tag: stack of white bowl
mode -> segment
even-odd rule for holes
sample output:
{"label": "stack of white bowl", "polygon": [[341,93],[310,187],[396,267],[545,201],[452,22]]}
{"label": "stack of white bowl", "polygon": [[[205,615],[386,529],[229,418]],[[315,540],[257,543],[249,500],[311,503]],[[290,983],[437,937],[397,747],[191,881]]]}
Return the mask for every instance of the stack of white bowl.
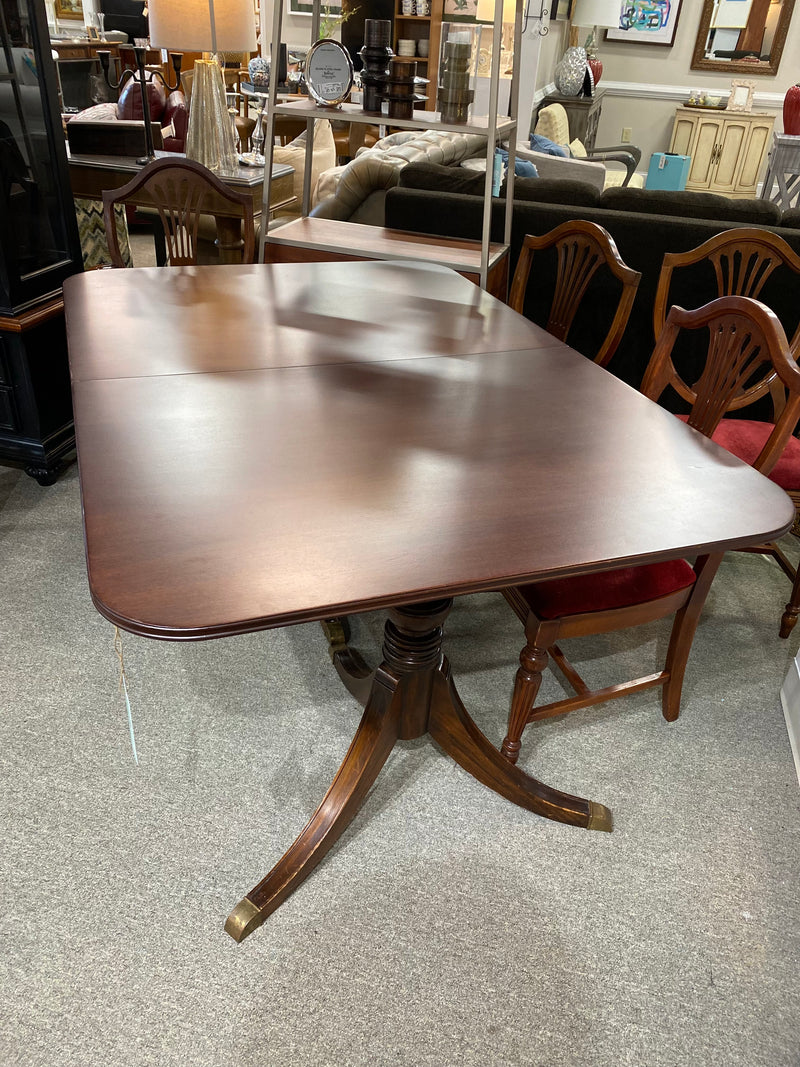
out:
{"label": "stack of white bowl", "polygon": [[412,39],[398,39],[397,44],[397,55],[407,57],[416,55],[416,41]]}

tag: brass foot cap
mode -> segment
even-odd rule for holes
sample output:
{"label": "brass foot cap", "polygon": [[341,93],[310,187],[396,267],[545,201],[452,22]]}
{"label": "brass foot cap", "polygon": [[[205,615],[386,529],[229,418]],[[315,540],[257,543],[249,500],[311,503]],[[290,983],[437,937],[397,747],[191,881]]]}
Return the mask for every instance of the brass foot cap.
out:
{"label": "brass foot cap", "polygon": [[261,910],[246,897],[240,901],[227,918],[224,929],[238,944],[262,924]]}
{"label": "brass foot cap", "polygon": [[588,829],[597,831],[612,832],[613,828],[613,816],[611,810],[599,803],[590,801],[590,805],[589,820],[587,826]]}

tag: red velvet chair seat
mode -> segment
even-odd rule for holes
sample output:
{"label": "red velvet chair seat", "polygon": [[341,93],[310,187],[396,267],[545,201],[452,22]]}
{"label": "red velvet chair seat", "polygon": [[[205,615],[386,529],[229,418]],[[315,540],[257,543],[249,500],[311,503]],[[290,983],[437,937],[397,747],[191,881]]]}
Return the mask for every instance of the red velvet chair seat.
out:
{"label": "red velvet chair seat", "polygon": [[520,587],[520,592],[539,619],[554,619],[566,615],[581,614],[632,606],[693,586],[696,577],[693,569],[684,559],[625,568],[562,579],[549,580]]}
{"label": "red velvet chair seat", "polygon": [[[712,435],[712,440],[748,464],[753,465],[774,427],[771,423],[751,420],[724,418]],[[786,491],[800,491],[800,440],[791,435],[775,466],[768,477]],[[688,421],[688,416],[678,416],[684,421]]]}

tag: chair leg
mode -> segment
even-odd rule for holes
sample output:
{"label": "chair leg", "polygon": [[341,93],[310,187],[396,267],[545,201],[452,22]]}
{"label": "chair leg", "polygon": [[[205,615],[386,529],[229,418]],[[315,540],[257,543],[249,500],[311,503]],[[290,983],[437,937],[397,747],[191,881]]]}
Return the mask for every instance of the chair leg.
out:
{"label": "chair leg", "polygon": [[668,676],[662,690],[662,715],[666,721],[673,722],[679,718],[682,687],[689,655],[701,613],[711,584],[723,557],[721,553],[698,558],[695,567],[697,577],[689,600],[675,615],[667,656],[665,670]]}
{"label": "chair leg", "polygon": [[547,649],[556,641],[557,625],[547,624],[541,626],[536,623],[533,634],[526,629],[527,643],[520,654],[520,666],[516,674],[506,735],[501,748],[502,755],[514,765],[518,759],[522,733],[529,720],[541,683],[541,676],[549,661]]}
{"label": "chair leg", "polygon": [[790,599],[786,605],[781,621],[779,636],[784,639],[789,637],[794,627],[800,612],[800,567],[798,567],[794,580]]}

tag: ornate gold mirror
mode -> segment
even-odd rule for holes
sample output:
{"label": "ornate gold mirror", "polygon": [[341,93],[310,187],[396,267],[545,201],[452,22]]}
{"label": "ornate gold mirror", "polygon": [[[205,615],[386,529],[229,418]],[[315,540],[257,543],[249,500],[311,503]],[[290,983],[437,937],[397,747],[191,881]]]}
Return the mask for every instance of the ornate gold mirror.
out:
{"label": "ornate gold mirror", "polygon": [[690,69],[750,75],[776,75],[796,0],[720,0],[705,0]]}

